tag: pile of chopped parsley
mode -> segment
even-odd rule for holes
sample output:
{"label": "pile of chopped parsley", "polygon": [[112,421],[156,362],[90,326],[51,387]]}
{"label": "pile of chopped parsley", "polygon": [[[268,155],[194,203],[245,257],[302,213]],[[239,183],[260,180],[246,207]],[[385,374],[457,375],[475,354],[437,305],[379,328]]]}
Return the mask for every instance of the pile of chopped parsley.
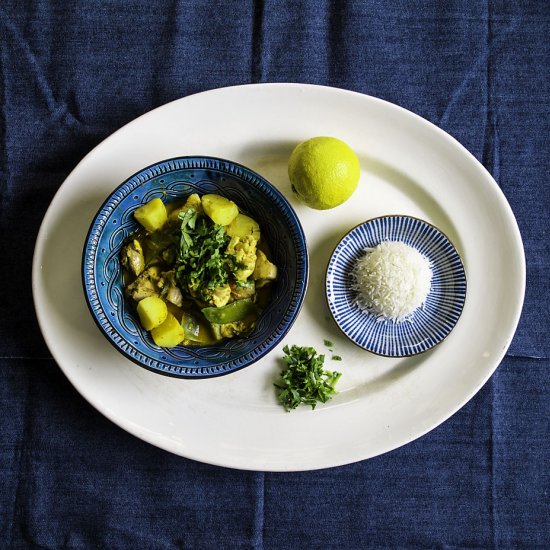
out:
{"label": "pile of chopped parsley", "polygon": [[318,402],[328,402],[336,392],[335,386],[341,375],[339,372],[324,370],[324,355],[319,355],[313,347],[285,346],[283,350],[285,354],[283,358],[288,367],[281,373],[281,380],[276,384],[278,401],[290,412],[301,404],[310,405],[314,410]]}

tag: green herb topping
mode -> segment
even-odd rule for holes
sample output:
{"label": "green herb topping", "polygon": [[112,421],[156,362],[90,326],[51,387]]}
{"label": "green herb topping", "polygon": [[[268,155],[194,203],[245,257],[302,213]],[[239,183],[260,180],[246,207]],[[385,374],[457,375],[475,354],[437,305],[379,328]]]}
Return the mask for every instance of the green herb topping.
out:
{"label": "green herb topping", "polygon": [[180,215],[181,223],[181,234],[178,257],[176,264],[176,276],[181,287],[188,290],[192,295],[197,295],[206,301],[213,290],[228,283],[229,279],[229,273],[235,269],[234,257],[225,253],[230,238],[223,227],[212,222],[204,216],[199,217],[197,211],[192,208]]}
{"label": "green herb topping", "polygon": [[275,384],[278,390],[278,399],[288,412],[302,403],[310,406],[315,409],[317,402],[326,403],[336,393],[335,386],[342,373],[323,370],[325,355],[318,355],[315,349],[311,347],[302,347],[294,345],[290,349],[287,345],[283,349],[285,355],[283,359],[287,363],[287,367],[281,374],[281,381]]}

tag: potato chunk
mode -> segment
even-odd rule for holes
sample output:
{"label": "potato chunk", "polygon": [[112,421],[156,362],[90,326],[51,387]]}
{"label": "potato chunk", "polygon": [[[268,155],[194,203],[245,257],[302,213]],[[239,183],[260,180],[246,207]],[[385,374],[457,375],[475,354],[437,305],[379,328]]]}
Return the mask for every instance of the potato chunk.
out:
{"label": "potato chunk", "polygon": [[183,205],[178,208],[174,208],[170,213],[168,219],[170,223],[178,223],[178,225],[182,225],[179,219],[180,214],[185,212],[192,208],[200,214],[202,211],[201,199],[199,195],[195,193],[187,197],[186,201]]}
{"label": "potato chunk", "polygon": [[229,225],[238,215],[238,206],[232,201],[219,195],[213,194],[207,194],[202,196],[201,202],[204,212],[217,224],[225,226]]}
{"label": "potato chunk", "polygon": [[166,303],[160,298],[155,296],[151,296],[143,299],[138,302],[137,309],[141,324],[146,330],[150,330],[160,325],[165,321],[168,314]]}
{"label": "potato chunk", "polygon": [[163,227],[167,220],[167,212],[165,206],[160,198],[155,198],[153,199],[137,209],[134,213],[135,218],[147,231],[152,232],[159,230]]}
{"label": "potato chunk", "polygon": [[253,219],[243,214],[238,214],[235,218],[226,228],[227,234],[231,237],[244,237],[248,235],[252,235],[256,241],[260,241],[260,228],[258,223]]}
{"label": "potato chunk", "polygon": [[173,315],[169,313],[163,323],[151,330],[151,335],[155,344],[161,347],[175,347],[183,341],[185,336],[183,328],[178,320]]}

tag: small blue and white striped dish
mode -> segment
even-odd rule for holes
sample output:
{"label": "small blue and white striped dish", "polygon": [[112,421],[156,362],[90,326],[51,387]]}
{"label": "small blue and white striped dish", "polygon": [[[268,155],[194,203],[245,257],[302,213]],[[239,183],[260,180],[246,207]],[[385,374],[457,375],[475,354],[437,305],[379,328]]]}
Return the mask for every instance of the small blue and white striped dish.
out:
{"label": "small blue and white striped dish", "polygon": [[[398,215],[375,218],[359,225],[346,234],[337,246],[329,261],[326,277],[326,295],[330,311],[337,324],[347,337],[357,345],[376,354],[392,357],[402,357],[414,355],[427,351],[445,339],[455,326],[463,309],[466,293],[466,279],[464,267],[458,252],[448,238],[434,226],[425,221],[413,217]],[[354,282],[351,274],[353,266],[366,250],[388,240],[402,242],[415,248],[430,261],[433,275],[431,288],[424,305],[416,310],[409,320],[397,323],[387,320],[380,320],[374,315],[360,309],[356,302],[356,292],[352,288]]]}

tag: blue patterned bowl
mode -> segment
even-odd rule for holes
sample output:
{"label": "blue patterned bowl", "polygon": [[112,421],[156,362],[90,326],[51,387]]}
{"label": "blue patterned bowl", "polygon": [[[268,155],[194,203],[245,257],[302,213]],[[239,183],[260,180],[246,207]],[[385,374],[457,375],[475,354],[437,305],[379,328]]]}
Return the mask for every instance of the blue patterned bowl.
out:
{"label": "blue patterned bowl", "polygon": [[[163,161],[142,170],[120,185],[107,199],[92,222],[84,247],[82,273],[85,296],[90,310],[101,331],[120,352],[139,365],[160,374],[183,378],[202,378],[224,375],[250,365],[269,352],[287,333],[297,316],[304,299],[308,276],[308,257],[304,233],[296,215],[284,196],[264,178],[243,166],[226,160],[207,157],[182,157]],[[213,346],[162,348],[155,345],[147,332],[141,328],[139,321],[123,294],[122,273],[119,258],[121,246],[127,236],[138,227],[132,212],[142,204],[156,197],[166,200],[175,200],[193,193],[217,193],[233,200],[259,222],[279,270],[279,277],[274,285],[271,301],[258,320],[256,328],[247,338],[232,339]]]}
{"label": "blue patterned bowl", "polygon": [[[392,357],[410,356],[427,351],[445,339],[457,323],[464,305],[466,293],[466,275],[460,256],[448,238],[434,226],[422,220],[406,216],[386,216],[373,219],[359,225],[346,234],[337,246],[330,259],[326,277],[326,295],[330,311],[337,324],[347,337],[357,345],[376,354]],[[401,241],[415,248],[431,261],[432,281],[431,289],[423,306],[417,309],[409,320],[400,322],[382,321],[375,316],[359,308],[356,302],[356,291],[352,290],[353,282],[351,272],[357,260],[364,254],[364,250],[387,241]]]}

